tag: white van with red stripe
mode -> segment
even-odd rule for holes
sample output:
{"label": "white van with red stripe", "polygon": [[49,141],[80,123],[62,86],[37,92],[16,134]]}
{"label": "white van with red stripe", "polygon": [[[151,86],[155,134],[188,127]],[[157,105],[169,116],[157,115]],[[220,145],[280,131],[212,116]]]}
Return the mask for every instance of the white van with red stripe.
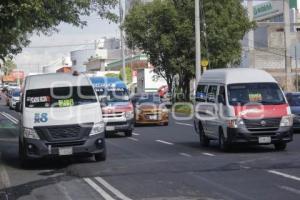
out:
{"label": "white van with red stripe", "polygon": [[280,88],[276,80],[269,74],[262,70],[246,68],[234,68],[228,69],[207,70],[202,76],[198,84],[196,94],[195,112],[194,123],[196,132],[199,134],[201,144],[205,146],[209,145],[210,140],[218,140],[221,150],[228,150],[235,144],[258,144],[262,145],[273,144],[277,150],[284,150],[288,142],[292,141],[293,137],[292,127],[293,123],[293,118],[288,104],[284,94]]}

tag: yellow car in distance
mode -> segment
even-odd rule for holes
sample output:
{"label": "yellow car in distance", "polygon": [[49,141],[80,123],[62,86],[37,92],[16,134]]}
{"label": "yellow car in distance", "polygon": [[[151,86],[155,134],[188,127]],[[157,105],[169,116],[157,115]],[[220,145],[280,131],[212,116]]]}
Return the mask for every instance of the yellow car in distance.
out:
{"label": "yellow car in distance", "polygon": [[132,101],[133,104],[135,109],[135,121],[136,125],[148,124],[152,124],[163,125],[168,126],[169,120],[169,111],[165,105],[161,100],[160,96],[156,93],[140,93],[142,94],[137,94],[133,96]]}

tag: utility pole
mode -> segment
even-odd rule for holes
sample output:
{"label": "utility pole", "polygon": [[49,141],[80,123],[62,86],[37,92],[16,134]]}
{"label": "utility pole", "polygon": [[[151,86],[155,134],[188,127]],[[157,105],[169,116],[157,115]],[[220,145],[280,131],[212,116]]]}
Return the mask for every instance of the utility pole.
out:
{"label": "utility pole", "polygon": [[196,60],[195,67],[196,79],[196,83],[198,83],[200,79],[201,73],[201,46],[200,23],[200,0],[195,0],[195,29],[196,47]]}
{"label": "utility pole", "polygon": [[[250,30],[248,34],[248,53],[249,67],[251,68],[255,68],[255,60],[254,43],[254,31],[252,30]],[[254,17],[253,8],[253,0],[248,0],[247,3],[248,17],[250,21],[253,21]]]}
{"label": "utility pole", "polygon": [[289,79],[289,73],[291,66],[291,61],[289,56],[287,55],[290,55],[289,47],[290,49],[290,13],[289,4],[289,0],[283,0],[284,21],[284,37],[285,61],[285,83],[286,87],[285,88],[288,92],[291,88],[290,89]]}
{"label": "utility pole", "polygon": [[122,0],[119,0],[119,11],[120,17],[119,15],[120,19],[119,18],[120,22],[120,39],[122,55],[122,75],[124,83],[127,84],[126,70],[125,53],[125,44],[124,39],[123,28],[121,27],[124,21],[124,17],[125,17],[123,8],[122,4]]}
{"label": "utility pole", "polygon": [[295,58],[296,72],[296,89],[297,93],[299,90],[299,86],[297,85],[299,85],[298,80],[298,62],[297,49],[297,45],[295,45]]}

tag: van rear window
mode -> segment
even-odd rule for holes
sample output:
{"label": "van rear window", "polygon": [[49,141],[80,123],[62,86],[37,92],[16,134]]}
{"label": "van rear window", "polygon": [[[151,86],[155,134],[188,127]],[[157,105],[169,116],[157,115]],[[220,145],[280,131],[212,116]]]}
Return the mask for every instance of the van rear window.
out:
{"label": "van rear window", "polygon": [[92,86],[82,86],[78,87],[74,86],[76,87],[64,87],[52,88],[48,88],[29,90],[26,91],[25,104],[26,107],[34,108],[55,107],[68,107],[98,102],[93,89]]}

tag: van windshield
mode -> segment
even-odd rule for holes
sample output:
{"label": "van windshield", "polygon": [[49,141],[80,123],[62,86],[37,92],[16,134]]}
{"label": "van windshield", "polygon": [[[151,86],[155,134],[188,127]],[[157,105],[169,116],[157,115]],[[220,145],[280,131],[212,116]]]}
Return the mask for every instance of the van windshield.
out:
{"label": "van windshield", "polygon": [[232,105],[239,105],[239,104],[243,105],[249,103],[259,103],[264,105],[285,104],[286,104],[285,99],[282,92],[276,83],[246,83],[244,84],[234,84],[228,85],[228,94],[229,104]]}
{"label": "van windshield", "polygon": [[78,86],[73,87],[68,87],[48,88],[29,90],[27,90],[26,93],[25,106],[28,107],[33,108],[56,107],[68,107],[86,104],[93,103],[97,102],[97,100],[93,89],[92,86]]}

